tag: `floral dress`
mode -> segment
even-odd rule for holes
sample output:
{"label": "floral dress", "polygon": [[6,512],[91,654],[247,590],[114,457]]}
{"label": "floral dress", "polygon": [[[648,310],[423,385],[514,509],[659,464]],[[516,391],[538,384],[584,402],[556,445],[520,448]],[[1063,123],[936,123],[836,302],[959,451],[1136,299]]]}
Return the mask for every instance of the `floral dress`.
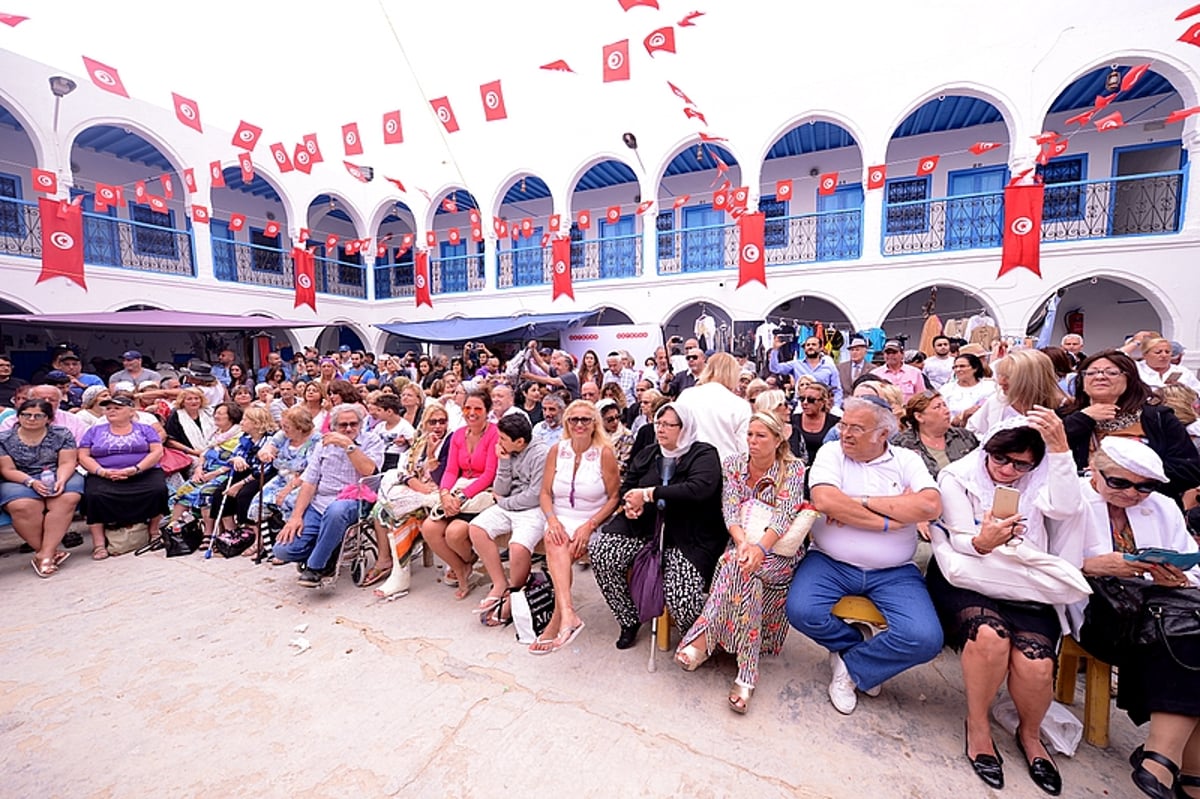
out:
{"label": "floral dress", "polygon": [[[785,607],[788,590],[799,556],[789,557],[769,554],[756,572],[745,578],[737,562],[737,548],[731,543],[721,557],[702,613],[680,642],[680,650],[704,634],[709,655],[719,646],[736,656],[738,667],[737,683],[753,687],[757,681],[760,654],[776,655],[781,651],[788,629]],[[723,465],[722,507],[726,526],[741,524],[743,506],[754,499],[774,507],[770,528],[785,532],[799,511],[803,497],[804,465],[799,459],[785,463],[780,476],[778,464],[772,466],[756,486],[748,484],[748,455],[742,454],[728,457]]]}
{"label": "floral dress", "polygon": [[212,505],[214,496],[222,491],[229,479],[232,469],[231,460],[236,457],[248,458],[249,452],[248,437],[235,435],[220,443],[209,447],[204,453],[202,470],[208,473],[224,467],[227,471],[201,484],[190,480],[176,489],[170,500],[170,506],[180,503],[193,508],[204,508]]}
{"label": "floral dress", "polygon": [[[272,463],[276,475],[266,482],[261,493],[261,507],[268,508],[277,508],[284,519],[288,518],[293,510],[299,489],[292,490],[284,497],[282,506],[278,501],[279,495],[295,477],[303,473],[307,466],[310,453],[321,438],[319,434],[314,433],[298,446],[292,444],[285,433],[279,431],[268,442],[276,449],[276,457]],[[251,502],[247,516],[252,521],[259,521],[260,498],[256,496]]]}

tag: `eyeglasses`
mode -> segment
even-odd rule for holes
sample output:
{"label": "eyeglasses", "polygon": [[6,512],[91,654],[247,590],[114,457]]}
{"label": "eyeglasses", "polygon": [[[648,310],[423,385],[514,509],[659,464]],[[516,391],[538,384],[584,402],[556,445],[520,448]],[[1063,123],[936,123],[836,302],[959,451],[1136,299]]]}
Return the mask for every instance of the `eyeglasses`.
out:
{"label": "eyeglasses", "polygon": [[1036,463],[1014,459],[1005,455],[989,453],[988,457],[998,466],[1010,465],[1017,473],[1027,473],[1033,470],[1037,465]]}
{"label": "eyeglasses", "polygon": [[1115,378],[1123,375],[1123,373],[1120,369],[1114,368],[1096,369],[1090,369],[1083,372],[1084,377],[1089,378],[1093,378],[1102,376],[1110,378]]}
{"label": "eyeglasses", "polygon": [[431,426],[436,425],[448,425],[448,419],[442,418],[440,419],[429,419],[427,423]]}
{"label": "eyeglasses", "polygon": [[353,422],[340,422],[333,425],[334,427],[342,429],[346,429],[355,428],[360,426],[360,422],[355,421]]}
{"label": "eyeglasses", "polygon": [[591,417],[570,417],[566,420],[570,425],[581,426],[586,426],[592,424],[595,420]]}
{"label": "eyeglasses", "polygon": [[823,401],[821,397],[801,396],[798,401],[803,404],[815,404],[819,403]]}
{"label": "eyeglasses", "polygon": [[603,417],[603,421],[606,423],[611,423],[619,421],[620,417],[617,415],[611,415]]}
{"label": "eyeglasses", "polygon": [[687,355],[686,358],[687,361],[693,361],[698,360],[700,356],[698,355]]}
{"label": "eyeglasses", "polygon": [[48,418],[46,414],[40,413],[34,413],[24,412],[19,414],[19,418],[30,420],[40,420]]}
{"label": "eyeglasses", "polygon": [[1123,478],[1111,477],[1101,471],[1100,473],[1104,480],[1107,486],[1111,489],[1120,491],[1132,488],[1141,494],[1149,494],[1162,487],[1162,483],[1156,480],[1151,480],[1137,483]]}
{"label": "eyeglasses", "polygon": [[675,428],[683,426],[681,423],[677,423],[671,422],[664,420],[658,420],[654,422],[655,427],[662,428]]}
{"label": "eyeglasses", "polygon": [[843,422],[839,422],[836,426],[841,434],[848,433],[855,436],[863,435],[879,428],[876,427],[867,428],[857,424],[847,424]]}

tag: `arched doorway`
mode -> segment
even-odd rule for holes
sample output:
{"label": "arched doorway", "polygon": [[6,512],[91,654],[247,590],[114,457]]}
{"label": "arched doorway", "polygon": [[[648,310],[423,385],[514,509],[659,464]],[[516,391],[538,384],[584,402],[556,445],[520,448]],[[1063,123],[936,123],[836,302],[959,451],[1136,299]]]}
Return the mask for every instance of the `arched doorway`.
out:
{"label": "arched doorway", "polygon": [[375,275],[375,299],[384,299],[413,296],[415,292],[414,255],[417,244],[416,237],[415,218],[410,208],[402,202],[396,201],[381,221],[376,232]]}
{"label": "arched doorway", "polygon": [[636,277],[642,274],[641,239],[636,208],[642,200],[636,174],[628,165],[615,159],[607,159],[594,164],[582,174],[573,187],[570,202],[571,224],[570,228],[572,281]]}
{"label": "arched doorway", "polygon": [[[513,179],[506,188],[495,214],[502,222],[494,227],[497,238],[497,288],[508,288],[543,285],[550,282],[550,248],[544,244],[545,237],[557,234],[554,229],[553,200],[548,185],[539,176],[528,174]],[[564,224],[559,218],[558,225]]]}
{"label": "arched doorway", "polygon": [[[1128,336],[1143,330],[1157,331],[1169,336],[1175,335],[1176,331],[1165,329],[1169,326],[1149,299],[1153,295],[1153,291],[1122,281],[1101,277],[1090,277],[1070,284],[1063,289],[1053,319],[1045,319],[1051,327],[1045,338],[1049,344],[1058,345],[1063,335],[1069,332],[1081,334],[1084,338],[1085,351],[1094,352],[1120,346]],[[1038,305],[1031,317],[1031,321],[1042,314],[1044,303]]]}
{"label": "arched doorway", "polygon": [[658,270],[660,274],[672,274],[723,270],[737,263],[738,232],[729,211],[740,204],[733,196],[741,186],[741,168],[732,154],[725,148],[709,142],[698,141],[683,146],[668,163],[658,182],[658,211],[656,222],[658,241]]}
{"label": "arched doorway", "polygon": [[421,241],[420,246],[430,248],[430,294],[464,293],[483,290],[485,283],[483,259],[484,246],[481,215],[478,202],[470,192],[463,188],[455,188],[444,192],[435,198],[433,223],[429,229],[436,238],[434,245]]}
{"label": "arched doorway", "polygon": [[363,340],[355,329],[351,326],[342,324],[326,326],[317,339],[316,347],[322,356],[329,352],[337,352],[341,346],[346,346],[353,350],[360,349],[365,351],[367,348]]}
{"label": "arched doorway", "polygon": [[816,335],[827,342],[826,352],[839,361],[852,332],[848,315],[837,304],[819,297],[799,295],[781,302],[771,309],[763,320],[738,323],[734,338],[740,346],[749,340],[751,348],[750,354],[761,368],[765,368],[775,335],[782,335],[785,341],[779,358],[786,360],[795,356],[799,346],[807,336]]}
{"label": "arched doorway", "polygon": [[728,352],[734,351],[734,325],[730,313],[715,302],[699,301],[682,307],[663,323],[664,340],[670,341],[677,336],[685,342],[689,339],[696,338],[701,349]]}
{"label": "arched doorway", "polygon": [[28,218],[37,208],[37,189],[28,183],[31,168],[38,166],[37,155],[33,142],[17,117],[0,103],[0,144],[5,152],[4,163],[0,168],[0,254],[30,257],[36,251],[30,238],[34,236],[35,226],[30,224]]}
{"label": "arched doorway", "polygon": [[307,209],[306,218],[309,237],[306,246],[314,251],[314,270],[317,291],[345,297],[366,298],[366,276],[362,248],[369,245],[369,240],[360,239],[355,220],[359,217],[346,199],[330,194],[321,194],[314,198]]}
{"label": "arched doorway", "polygon": [[960,326],[959,322],[965,322],[973,317],[987,316],[995,320],[995,313],[982,298],[969,290],[948,286],[927,286],[915,290],[901,299],[893,306],[881,325],[888,339],[899,339],[906,349],[922,349],[927,356],[933,354],[930,340],[922,343],[927,322],[931,315],[937,317],[936,331],[931,324],[929,338],[948,328],[952,337],[967,338],[963,335],[953,335],[965,331],[965,324]]}

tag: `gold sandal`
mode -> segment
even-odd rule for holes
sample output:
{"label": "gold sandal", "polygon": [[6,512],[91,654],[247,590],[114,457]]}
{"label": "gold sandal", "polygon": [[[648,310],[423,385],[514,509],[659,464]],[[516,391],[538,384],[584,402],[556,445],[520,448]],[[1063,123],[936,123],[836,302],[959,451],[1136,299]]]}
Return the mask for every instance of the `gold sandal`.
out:
{"label": "gold sandal", "polygon": [[679,665],[686,671],[690,672],[694,671],[709,658],[709,654],[706,649],[702,649],[690,644],[679,648],[675,656],[675,661]]}
{"label": "gold sandal", "polygon": [[746,714],[748,709],[748,705],[754,691],[754,686],[746,686],[739,683],[735,682],[732,687],[728,698],[730,709],[735,712],[741,714]]}

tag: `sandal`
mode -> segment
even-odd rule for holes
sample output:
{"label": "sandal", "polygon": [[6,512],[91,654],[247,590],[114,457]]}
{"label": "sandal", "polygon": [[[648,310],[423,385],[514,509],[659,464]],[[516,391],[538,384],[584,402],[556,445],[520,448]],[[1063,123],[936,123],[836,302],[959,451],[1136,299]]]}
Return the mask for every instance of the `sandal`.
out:
{"label": "sandal", "polygon": [[447,566],[443,575],[442,580],[443,584],[449,587],[458,588],[458,580],[452,569]]}
{"label": "sandal", "polygon": [[108,558],[109,554],[105,546],[97,546],[92,551],[91,556],[94,561],[100,561]]}
{"label": "sandal", "polygon": [[684,670],[690,672],[694,671],[709,658],[709,654],[706,649],[701,649],[691,644],[680,647],[676,653],[675,658],[676,663],[681,666]]}
{"label": "sandal", "polygon": [[481,599],[477,606],[471,613],[485,616],[493,611],[503,602],[504,594],[498,596],[490,594]]}
{"label": "sandal", "polygon": [[1176,793],[1172,786],[1165,785],[1159,781],[1157,777],[1144,766],[1144,761],[1148,759],[1153,761],[1167,770],[1171,776],[1173,785],[1179,781],[1179,767],[1167,757],[1153,750],[1145,750],[1143,746],[1139,746],[1130,754],[1129,761],[1134,770],[1131,774],[1131,781],[1146,795],[1160,799],[1173,799]]}
{"label": "sandal", "polygon": [[741,714],[745,714],[748,709],[748,704],[753,694],[754,690],[754,686],[746,686],[736,682],[732,686],[728,699],[730,709],[735,712]]}
{"label": "sandal", "polygon": [[1188,793],[1186,789],[1200,787],[1200,776],[1180,773],[1176,779],[1175,789],[1178,799],[1191,799],[1192,795]]}
{"label": "sandal", "polygon": [[455,592],[455,599],[460,601],[467,598],[479,584],[473,575],[466,581],[465,586],[460,580],[457,584],[457,588]]}
{"label": "sandal", "polygon": [[376,566],[369,569],[360,586],[361,587],[368,587],[376,584],[386,579],[391,574],[392,566],[390,565],[385,569],[380,569]]}
{"label": "sandal", "polygon": [[547,639],[539,635],[534,642],[529,647],[530,653],[534,655],[542,655],[549,654],[555,651],[554,645],[557,637]]}
{"label": "sandal", "polygon": [[56,553],[53,558],[54,565],[57,567],[62,565],[71,555],[71,553],[67,551],[56,551]]}
{"label": "sandal", "polygon": [[48,578],[55,574],[59,569],[55,562],[54,558],[41,559],[33,558],[31,564],[35,572],[40,578]]}

